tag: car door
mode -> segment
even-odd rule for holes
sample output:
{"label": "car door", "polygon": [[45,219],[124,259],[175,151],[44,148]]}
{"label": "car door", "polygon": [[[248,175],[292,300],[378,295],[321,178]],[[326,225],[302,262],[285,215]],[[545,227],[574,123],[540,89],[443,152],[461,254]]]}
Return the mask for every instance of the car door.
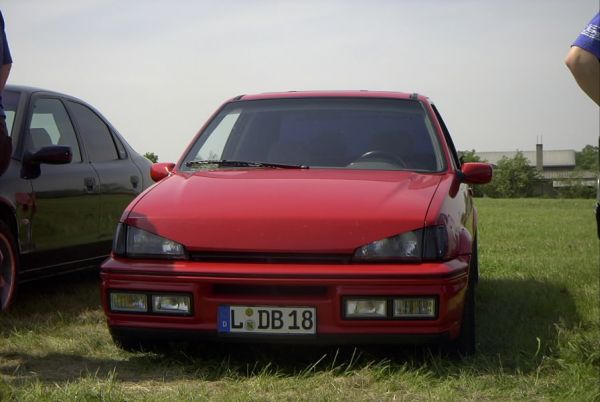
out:
{"label": "car door", "polygon": [[82,103],[69,101],[68,106],[75,122],[76,128],[83,142],[89,159],[99,178],[100,207],[99,236],[101,240],[111,240],[120,217],[127,205],[141,192],[143,185],[140,170],[134,165],[122,144],[117,137],[113,135],[109,126],[93,109]]}
{"label": "car door", "polygon": [[92,166],[84,159],[74,127],[63,102],[59,97],[49,96],[33,96],[31,103],[29,122],[23,133],[25,137],[25,152],[33,153],[44,147],[52,145],[70,145],[73,157],[71,163],[62,165],[42,164],[40,177],[31,178],[33,211],[29,220],[29,236],[31,240],[22,258],[22,271],[34,271],[42,268],[69,269],[68,263],[80,264],[95,255],[107,253],[98,251],[98,227],[100,207],[98,177]]}

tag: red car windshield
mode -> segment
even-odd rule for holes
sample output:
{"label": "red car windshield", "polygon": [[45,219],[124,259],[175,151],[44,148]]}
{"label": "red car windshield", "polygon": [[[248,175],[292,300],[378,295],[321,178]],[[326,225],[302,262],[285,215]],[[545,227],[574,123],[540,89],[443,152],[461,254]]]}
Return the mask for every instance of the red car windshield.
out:
{"label": "red car windshield", "polygon": [[420,102],[411,100],[356,98],[302,98],[241,101],[232,102],[226,105],[198,138],[183,162],[181,170],[193,170],[207,168],[233,168],[243,166],[240,162],[275,164],[315,168],[399,170],[410,170],[424,172],[440,172],[445,166],[438,138],[426,112]]}

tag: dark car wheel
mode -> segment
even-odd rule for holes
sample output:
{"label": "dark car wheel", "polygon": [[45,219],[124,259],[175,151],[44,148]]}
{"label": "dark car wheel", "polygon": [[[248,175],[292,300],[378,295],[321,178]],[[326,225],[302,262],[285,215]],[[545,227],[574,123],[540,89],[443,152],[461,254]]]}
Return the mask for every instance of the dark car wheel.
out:
{"label": "dark car wheel", "polygon": [[0,310],[4,311],[10,307],[15,297],[17,281],[18,252],[17,254],[14,238],[11,231],[4,222],[0,222]]}
{"label": "dark car wheel", "polygon": [[144,348],[141,341],[131,337],[118,335],[114,334],[111,330],[111,335],[112,339],[116,346],[126,351],[134,352],[143,350]]}
{"label": "dark car wheel", "polygon": [[145,339],[143,340],[136,337],[118,334],[111,329],[110,331],[113,342],[121,349],[131,352],[140,352],[156,350],[161,344],[153,340],[149,340]]}
{"label": "dark car wheel", "polygon": [[463,313],[463,318],[459,337],[453,341],[454,345],[453,344],[454,352],[456,353],[461,357],[465,357],[473,354],[476,350],[475,343],[476,339],[475,328],[475,287],[470,283],[467,291]]}
{"label": "dark car wheel", "polygon": [[447,345],[449,353],[457,357],[465,357],[473,354],[476,350],[475,310],[476,300],[475,302],[476,285],[478,281],[478,262],[477,243],[475,240],[469,272],[468,288],[465,297],[465,302],[463,312],[462,322],[459,336]]}

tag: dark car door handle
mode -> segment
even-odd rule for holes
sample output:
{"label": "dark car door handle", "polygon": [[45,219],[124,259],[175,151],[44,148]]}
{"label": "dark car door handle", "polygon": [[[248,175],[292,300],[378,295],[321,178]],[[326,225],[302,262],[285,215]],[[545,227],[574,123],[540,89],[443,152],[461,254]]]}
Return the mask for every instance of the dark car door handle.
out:
{"label": "dark car door handle", "polygon": [[95,178],[91,177],[87,177],[85,178],[84,179],[84,183],[86,187],[87,190],[91,192],[92,191],[94,190],[95,184]]}
{"label": "dark car door handle", "polygon": [[136,188],[137,188],[139,181],[139,177],[137,176],[131,176],[130,179],[130,181],[133,187]]}

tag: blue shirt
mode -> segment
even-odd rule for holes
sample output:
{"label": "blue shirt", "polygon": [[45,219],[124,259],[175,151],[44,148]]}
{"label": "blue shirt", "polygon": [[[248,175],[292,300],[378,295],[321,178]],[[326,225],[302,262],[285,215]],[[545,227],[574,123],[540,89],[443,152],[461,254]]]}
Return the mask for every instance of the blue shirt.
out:
{"label": "blue shirt", "polygon": [[600,62],[600,13],[599,11],[580,34],[572,45],[579,47],[593,54]]}
{"label": "blue shirt", "polygon": [[[2,65],[7,64],[12,64],[12,59],[5,32],[4,27],[4,19],[0,10],[0,60]],[[0,116],[3,117],[5,116],[4,111],[2,104],[2,98],[0,92]]]}

